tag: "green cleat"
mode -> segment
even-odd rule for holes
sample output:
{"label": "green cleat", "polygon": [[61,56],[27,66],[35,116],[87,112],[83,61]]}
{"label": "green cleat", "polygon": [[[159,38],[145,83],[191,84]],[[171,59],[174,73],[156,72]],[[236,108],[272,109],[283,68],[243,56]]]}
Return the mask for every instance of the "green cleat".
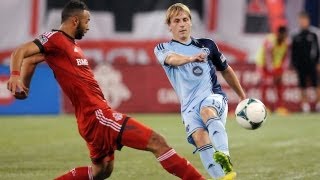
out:
{"label": "green cleat", "polygon": [[[218,179],[216,179],[217,180],[235,180],[236,176],[236,172],[231,172],[226,175]],[[206,179],[209,180],[215,180],[215,179]]]}
{"label": "green cleat", "polygon": [[227,174],[233,171],[233,167],[231,161],[230,162],[230,157],[223,153],[219,151],[216,151],[213,156],[214,160],[219,164],[221,165],[226,175],[229,175]]}
{"label": "green cleat", "polygon": [[218,180],[235,180],[236,176],[236,172],[230,172],[223,177]]}

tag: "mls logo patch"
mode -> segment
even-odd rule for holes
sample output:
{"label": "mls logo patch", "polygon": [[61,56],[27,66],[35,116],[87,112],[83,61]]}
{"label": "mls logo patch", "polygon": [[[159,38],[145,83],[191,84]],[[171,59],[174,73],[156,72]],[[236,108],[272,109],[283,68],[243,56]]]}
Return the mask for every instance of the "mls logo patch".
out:
{"label": "mls logo patch", "polygon": [[225,62],[226,60],[226,58],[222,53],[220,57],[221,62]]}
{"label": "mls logo patch", "polygon": [[38,38],[38,39],[43,46],[48,40],[48,38],[46,36],[42,35],[41,34]]}
{"label": "mls logo patch", "polygon": [[199,66],[195,66],[192,70],[193,74],[196,76],[201,76],[203,73],[203,69]]}

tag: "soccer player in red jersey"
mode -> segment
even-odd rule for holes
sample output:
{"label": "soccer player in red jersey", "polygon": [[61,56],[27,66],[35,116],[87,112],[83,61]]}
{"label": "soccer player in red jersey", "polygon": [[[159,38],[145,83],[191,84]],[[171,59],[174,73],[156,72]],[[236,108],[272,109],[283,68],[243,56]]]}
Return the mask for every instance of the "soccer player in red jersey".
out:
{"label": "soccer player in red jersey", "polygon": [[124,146],[152,152],[165,170],[174,175],[182,179],[189,180],[201,180],[205,178],[185,159],[180,156],[168,145],[163,137],[148,127],[140,123],[134,119],[124,114],[112,110],[105,99],[97,82],[80,47],[75,41],[75,39],[81,39],[89,29],[90,14],[86,5],[82,2],[73,0],[66,4],[62,12],[62,19],[60,29],[45,33],[41,35],[36,39],[21,46],[13,52],[10,66],[11,74],[7,84],[9,89],[16,98],[22,99],[27,97],[29,85],[35,68],[38,63],[45,60],[53,71],[54,75],[64,92],[70,99],[75,109],[75,113],[79,132],[87,144],[92,162],[91,166],[77,167],[57,178],[57,180],[98,180],[107,178],[111,175],[113,168],[115,150],[119,150]]}

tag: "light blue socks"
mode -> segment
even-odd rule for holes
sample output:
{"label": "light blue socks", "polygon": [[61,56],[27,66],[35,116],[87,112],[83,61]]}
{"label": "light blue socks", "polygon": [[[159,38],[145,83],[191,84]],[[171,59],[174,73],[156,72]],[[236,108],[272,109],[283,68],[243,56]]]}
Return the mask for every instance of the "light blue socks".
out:
{"label": "light blue socks", "polygon": [[221,117],[215,117],[207,120],[206,125],[208,130],[209,136],[210,139],[215,148],[216,151],[219,151],[224,153],[229,156],[228,139],[227,133],[223,123],[220,118]]}
{"label": "light blue socks", "polygon": [[212,145],[210,144],[208,144],[198,148],[197,151],[199,152],[200,156],[202,162],[204,167],[211,177],[216,178],[217,178],[221,177],[225,175],[223,170],[220,164],[216,163],[213,159],[213,153],[215,152]]}

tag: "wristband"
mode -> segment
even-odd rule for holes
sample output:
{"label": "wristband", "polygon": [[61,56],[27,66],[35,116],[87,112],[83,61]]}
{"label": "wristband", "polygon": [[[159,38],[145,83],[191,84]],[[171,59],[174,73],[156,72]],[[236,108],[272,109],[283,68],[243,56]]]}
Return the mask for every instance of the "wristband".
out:
{"label": "wristband", "polygon": [[20,75],[20,71],[11,71],[11,75],[21,76]]}

